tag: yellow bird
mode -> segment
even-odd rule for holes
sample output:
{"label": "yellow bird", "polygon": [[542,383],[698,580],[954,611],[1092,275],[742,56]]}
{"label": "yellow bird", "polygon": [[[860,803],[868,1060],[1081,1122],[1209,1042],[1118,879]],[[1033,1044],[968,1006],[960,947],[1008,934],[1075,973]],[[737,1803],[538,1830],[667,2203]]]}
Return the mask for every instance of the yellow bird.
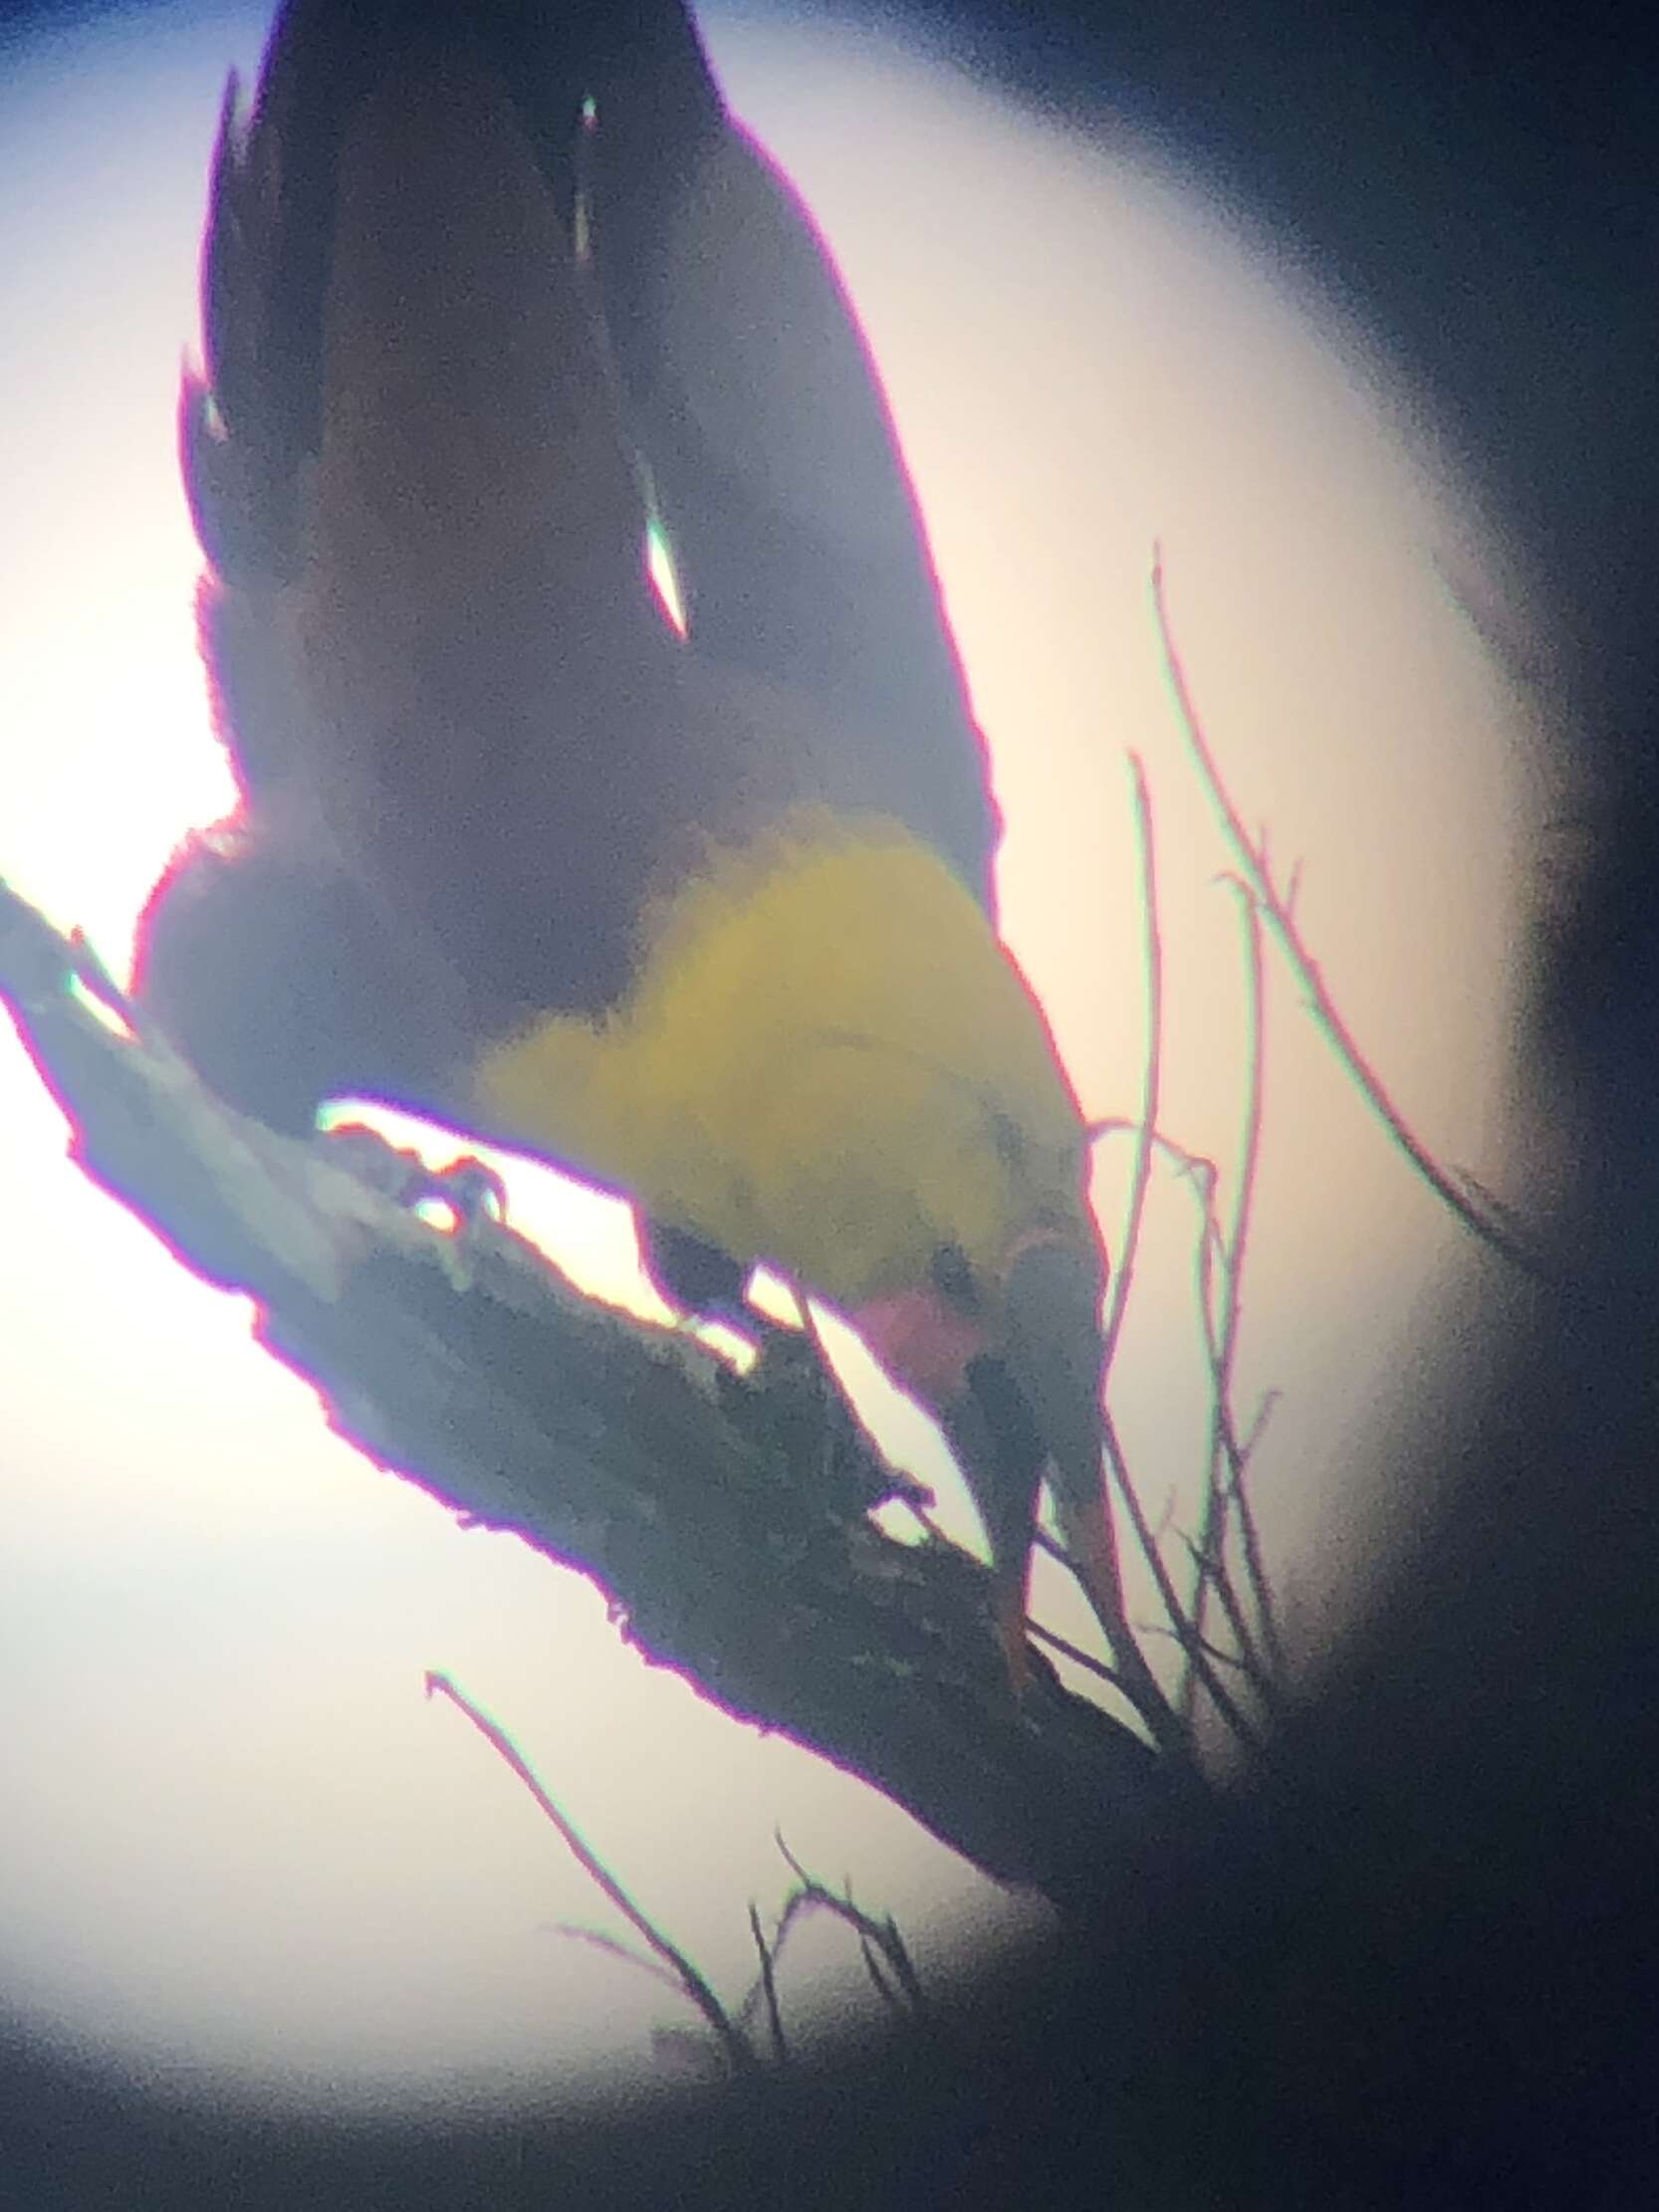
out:
{"label": "yellow bird", "polygon": [[[992,1546],[996,1622],[1017,1682],[1028,1677],[1023,1612],[1038,1490],[1046,1474],[1077,1573],[1120,1658],[1128,1647],[1101,1465],[1101,1252],[1088,1202],[1086,1130],[1040,1005],[995,928],[988,769],[881,393],[830,265],[791,191],[727,117],[678,0],[611,12],[293,0],[278,19],[251,116],[228,98],[203,257],[206,377],[185,379],[184,473],[208,563],[201,631],[242,805],[177,857],[145,917],[138,987],[211,1083],[277,1123],[305,1127],[330,1091],[372,1090],[538,1152],[631,1198],[659,1275],[691,1302],[734,1294],[759,1259],[842,1309],[893,1375],[941,1418],[962,1458]],[[663,616],[641,561],[647,531],[667,531],[689,595],[689,638]]]}

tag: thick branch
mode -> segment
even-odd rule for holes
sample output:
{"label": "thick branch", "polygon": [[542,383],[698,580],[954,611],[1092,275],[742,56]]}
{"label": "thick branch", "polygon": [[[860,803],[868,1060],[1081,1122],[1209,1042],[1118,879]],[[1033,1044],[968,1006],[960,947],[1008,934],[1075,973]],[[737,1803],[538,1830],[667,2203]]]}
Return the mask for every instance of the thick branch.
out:
{"label": "thick branch", "polygon": [[1192,1781],[1171,1775],[1136,1735],[1062,1685],[1043,1662],[1023,1703],[1013,1697],[992,1623],[985,1568],[943,1540],[900,1545],[870,1523],[866,1509],[892,1479],[826,1393],[747,1384],[698,1343],[582,1298],[534,1246],[487,1217],[447,1234],[384,1194],[361,1146],[290,1142],[222,1107],[166,1047],[97,1010],[87,958],[0,884],[0,989],[35,1064],[72,1121],[74,1158],[200,1273],[255,1298],[259,1339],[316,1387],[332,1424],[371,1456],[470,1518],[517,1534],[596,1582],[616,1607],[630,1639],[741,1718],[784,1732],[872,1783],[993,1877],[1038,1885],[1066,1908],[1084,1908],[1190,1815]]}

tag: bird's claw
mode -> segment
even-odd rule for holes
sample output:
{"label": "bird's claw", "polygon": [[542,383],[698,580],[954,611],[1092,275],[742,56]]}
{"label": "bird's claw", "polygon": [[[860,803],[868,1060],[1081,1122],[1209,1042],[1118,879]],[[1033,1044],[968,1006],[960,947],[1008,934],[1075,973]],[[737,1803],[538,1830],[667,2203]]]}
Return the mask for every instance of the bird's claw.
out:
{"label": "bird's claw", "polygon": [[[329,1157],[394,1204],[421,1215],[440,1235],[439,1260],[457,1291],[472,1286],[474,1250],[482,1224],[506,1219],[508,1196],[500,1174],[475,1156],[462,1156],[441,1169],[432,1169],[413,1148],[396,1146],[364,1124],[343,1124],[328,1133]],[[434,1212],[441,1212],[447,1219],[433,1219]]]}
{"label": "bird's claw", "polygon": [[135,1035],[140,1033],[141,1023],[138,1011],[129,995],[116,981],[84,930],[78,927],[70,933],[73,979],[101,1007],[114,1014]]}
{"label": "bird's claw", "polygon": [[817,1460],[816,1494],[859,1515],[896,1496],[931,1502],[931,1494],[886,1463],[871,1445],[812,1333],[778,1324],[751,1310],[744,1317],[745,1330],[759,1338],[758,1359],[745,1377],[733,1379],[747,1411],[758,1414],[793,1465]]}

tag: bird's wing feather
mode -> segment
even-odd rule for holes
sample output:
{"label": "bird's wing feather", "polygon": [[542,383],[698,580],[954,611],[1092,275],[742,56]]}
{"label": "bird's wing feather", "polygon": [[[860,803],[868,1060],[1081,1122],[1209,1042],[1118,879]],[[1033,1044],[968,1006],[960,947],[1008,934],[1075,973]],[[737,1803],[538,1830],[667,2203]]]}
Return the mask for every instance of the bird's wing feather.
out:
{"label": "bird's wing feather", "polygon": [[876,782],[902,788],[906,826],[942,851],[988,908],[998,825],[984,742],[976,726],[912,485],[864,334],[822,238],[787,178],[722,109],[705,72],[686,59],[674,75],[625,81],[599,103],[593,153],[596,263],[628,405],[689,592],[693,643],[709,659],[805,694],[841,729],[843,745]]}
{"label": "bird's wing feather", "polygon": [[[872,809],[904,821],[989,906],[994,819],[985,767],[918,517],[876,377],[833,270],[792,193],[729,120],[679,0],[547,11],[524,0],[290,0],[279,14],[251,112],[226,101],[202,267],[206,378],[185,382],[185,473],[211,564],[202,624],[220,711],[262,856],[239,931],[234,842],[212,861],[213,956],[240,934],[251,980],[315,935],[271,925],[285,892],[284,824],[308,820],[316,848],[287,854],[299,899],[325,861],[353,888],[357,923],[339,938],[339,961],[367,966],[386,932],[432,969],[432,996],[469,999],[486,1034],[527,1006],[593,1012],[624,990],[642,904],[696,861],[702,834],[738,837],[806,800]],[[689,655],[658,621],[640,575],[647,484],[660,486],[696,604]],[[191,891],[188,854],[155,904],[140,966],[160,998],[189,1007],[193,933],[159,924]],[[303,978],[279,978],[239,1011],[219,994],[207,1024],[304,1002]],[[403,1092],[431,1087],[431,1053],[413,1022]],[[363,1079],[343,1030],[337,1080]]]}

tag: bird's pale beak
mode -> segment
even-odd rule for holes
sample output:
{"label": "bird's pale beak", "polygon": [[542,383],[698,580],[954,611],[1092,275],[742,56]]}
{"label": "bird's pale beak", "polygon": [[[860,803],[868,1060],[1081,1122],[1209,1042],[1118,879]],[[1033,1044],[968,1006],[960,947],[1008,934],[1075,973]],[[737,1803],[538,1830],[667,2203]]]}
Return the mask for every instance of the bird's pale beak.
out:
{"label": "bird's pale beak", "polygon": [[1029,1566],[1039,1494],[1047,1453],[1030,1410],[1004,1359],[983,1353],[969,1363],[960,1392],[944,1410],[941,1424],[975,1500],[991,1551],[993,1618],[1011,1680],[1018,1693],[1031,1682],[1026,1624]]}
{"label": "bird's pale beak", "polygon": [[1097,1253],[1071,1242],[1032,1242],[1017,1256],[1007,1275],[1005,1299],[1005,1356],[1011,1378],[1030,1413],[1047,1454],[1047,1471],[1063,1536],[1086,1596],[1114,1649],[1126,1632],[1115,1538],[1104,1491],[1102,1387],[1104,1349],[1101,1324],[1102,1270]]}
{"label": "bird's pale beak", "polygon": [[1003,1354],[1010,1375],[1030,1411],[1048,1455],[1055,1462],[1059,1497],[1076,1501],[1100,1495],[1102,1334],[1100,1313],[1103,1284],[1097,1254],[1070,1241],[1030,1241],[1016,1255],[1005,1276],[1003,1299]]}
{"label": "bird's pale beak", "polygon": [[1072,1238],[1039,1235],[1022,1240],[980,1309],[962,1310],[936,1290],[912,1290],[873,1302],[853,1318],[890,1373],[937,1413],[975,1500],[992,1554],[994,1619],[1013,1683],[1022,1690],[1031,1678],[1025,1624],[1030,1561],[1041,1483],[1049,1479],[1063,1532],[1086,1595],[1110,1638],[1120,1636],[1123,1624],[1115,1545],[1102,1487],[1100,1388],[1102,1268],[1097,1252]]}
{"label": "bird's pale beak", "polygon": [[1048,1477],[1065,1537],[1085,1592],[1109,1637],[1121,1633],[1122,1613],[1114,1542],[1102,1487],[1100,1388],[1102,1349],[1100,1321],[1101,1269],[1096,1253],[1069,1240],[1032,1239],[1016,1251],[1000,1287],[997,1345],[966,1364],[961,1392],[945,1413],[945,1427],[975,1496],[992,1550],[996,1625],[1017,1687],[1029,1677],[1024,1622],[1038,1488]]}

